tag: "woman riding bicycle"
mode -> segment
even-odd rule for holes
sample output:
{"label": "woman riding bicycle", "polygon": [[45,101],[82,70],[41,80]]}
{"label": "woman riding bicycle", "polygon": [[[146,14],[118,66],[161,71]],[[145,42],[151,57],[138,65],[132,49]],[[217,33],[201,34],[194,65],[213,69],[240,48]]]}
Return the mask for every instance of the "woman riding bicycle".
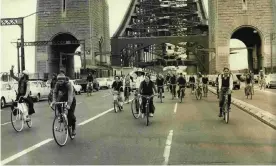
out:
{"label": "woman riding bicycle", "polygon": [[[158,74],[157,77],[156,82],[158,93],[159,95],[160,91],[162,92],[162,96],[164,99],[164,80],[160,74]],[[159,99],[159,96],[158,97]]]}
{"label": "woman riding bicycle", "polygon": [[186,81],[185,76],[184,78],[182,73],[180,73],[180,77],[178,78],[177,83],[179,87],[178,91],[177,89],[178,98],[180,98],[180,90],[183,89],[184,93],[185,93],[184,89],[186,85]]}
{"label": "woman riding bicycle", "polygon": [[247,92],[248,88],[252,88],[252,77],[250,73],[246,73],[248,74],[245,74],[245,85],[246,83],[244,91],[245,92],[245,96],[247,96]]}
{"label": "woman riding bicycle", "polygon": [[125,77],[124,83],[123,81],[124,85],[124,94],[125,100],[128,100],[129,98],[130,93],[131,89],[132,81],[129,74]]}
{"label": "woman riding bicycle", "polygon": [[[35,113],[34,107],[33,106],[33,102],[31,98],[29,97],[30,91],[30,83],[28,82],[29,80],[29,73],[25,70],[21,73],[20,77],[16,77],[13,72],[13,70],[14,66],[13,65],[10,71],[10,74],[12,78],[14,78],[17,82],[18,80],[18,89],[16,99],[17,102],[21,96],[23,96],[23,100],[28,104],[28,112],[27,121],[29,121],[31,119],[30,116]],[[14,110],[14,106],[16,106],[16,103],[13,103],[11,107],[12,112]]]}

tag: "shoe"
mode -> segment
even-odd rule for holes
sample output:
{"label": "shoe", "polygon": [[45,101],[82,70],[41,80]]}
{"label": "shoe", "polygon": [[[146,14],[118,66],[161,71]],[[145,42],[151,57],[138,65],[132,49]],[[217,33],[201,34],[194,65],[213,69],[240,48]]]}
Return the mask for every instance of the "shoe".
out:
{"label": "shoe", "polygon": [[165,98],[165,96],[162,97]]}
{"label": "shoe", "polygon": [[142,113],[141,117],[143,120],[144,116],[144,113]]}
{"label": "shoe", "polygon": [[72,136],[75,136],[76,134],[76,130],[74,129],[72,129]]}
{"label": "shoe", "polygon": [[222,117],[222,113],[219,113],[218,117]]}
{"label": "shoe", "polygon": [[29,116],[26,117],[26,122],[27,122],[31,121],[31,117]]}
{"label": "shoe", "polygon": [[149,116],[152,117],[153,117],[153,113],[150,113]]}

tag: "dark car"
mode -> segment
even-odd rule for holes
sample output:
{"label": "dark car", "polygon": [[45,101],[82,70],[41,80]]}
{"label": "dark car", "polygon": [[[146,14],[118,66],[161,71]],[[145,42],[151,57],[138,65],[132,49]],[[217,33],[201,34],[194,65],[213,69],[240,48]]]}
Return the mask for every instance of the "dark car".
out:
{"label": "dark car", "polygon": [[240,89],[240,80],[238,78],[236,74],[233,74],[233,89]]}

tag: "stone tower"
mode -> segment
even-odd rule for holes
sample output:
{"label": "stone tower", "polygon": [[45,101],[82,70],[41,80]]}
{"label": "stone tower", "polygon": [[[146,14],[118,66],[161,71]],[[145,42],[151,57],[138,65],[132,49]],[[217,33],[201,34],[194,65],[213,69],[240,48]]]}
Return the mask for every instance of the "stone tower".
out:
{"label": "stone tower", "polygon": [[[81,49],[82,68],[85,60],[87,68],[96,68],[96,65],[99,60],[99,56],[95,57],[96,52],[99,52],[100,43],[99,45],[100,38],[102,38],[102,52],[110,52],[109,16],[107,0],[38,0],[37,5],[37,11],[47,11],[49,14],[38,13],[36,21],[36,41],[54,41],[85,40],[85,51],[83,44],[74,44],[59,46],[52,45],[37,47],[36,50],[36,71],[42,75],[46,72],[50,74],[59,72],[60,68],[60,52],[67,53],[75,53],[76,50],[80,45]],[[73,56],[68,56],[63,65],[65,65],[68,76],[72,77],[74,72],[74,60]],[[106,60],[105,56],[103,59],[110,63],[108,54]],[[86,58],[84,59],[83,55],[84,50],[86,54]]]}
{"label": "stone tower", "polygon": [[259,70],[264,68],[270,71],[271,65],[276,66],[276,50],[275,46],[276,32],[276,0],[209,0],[209,48],[215,48],[215,53],[210,53],[210,57],[209,61],[211,65],[209,69],[212,72],[221,71],[224,66],[229,66],[229,57],[230,53],[229,44],[231,38],[242,40],[247,47],[252,47],[248,50],[249,68],[256,72]]}

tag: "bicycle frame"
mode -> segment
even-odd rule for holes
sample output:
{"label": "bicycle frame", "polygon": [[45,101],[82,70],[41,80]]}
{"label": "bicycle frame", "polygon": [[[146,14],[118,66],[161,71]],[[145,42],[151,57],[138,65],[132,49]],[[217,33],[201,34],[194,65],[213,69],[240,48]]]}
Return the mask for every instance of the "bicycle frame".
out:
{"label": "bicycle frame", "polygon": [[140,95],[142,98],[146,98],[147,102],[146,100],[146,110],[144,111],[146,114],[146,124],[148,127],[149,123],[149,103],[150,99],[154,97],[155,96],[157,95],[150,95],[152,96],[144,95]]}

